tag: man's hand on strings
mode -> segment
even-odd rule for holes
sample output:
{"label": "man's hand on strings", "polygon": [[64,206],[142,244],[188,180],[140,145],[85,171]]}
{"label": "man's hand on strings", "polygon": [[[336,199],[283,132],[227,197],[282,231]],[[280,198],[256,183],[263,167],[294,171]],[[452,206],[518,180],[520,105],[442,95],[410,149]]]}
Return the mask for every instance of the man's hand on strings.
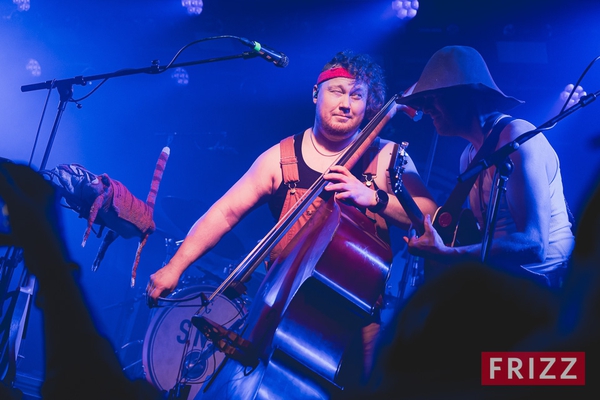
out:
{"label": "man's hand on strings", "polygon": [[349,202],[360,207],[368,207],[376,205],[375,192],[358,179],[344,166],[334,165],[330,169],[324,176],[324,179],[332,183],[325,186],[325,191],[334,191],[337,199]]}
{"label": "man's hand on strings", "polygon": [[424,233],[420,236],[414,236],[409,239],[406,235],[404,239],[408,246],[409,253],[426,258],[442,259],[448,255],[450,248],[446,246],[438,233],[433,226],[430,215],[426,213],[424,220]]}

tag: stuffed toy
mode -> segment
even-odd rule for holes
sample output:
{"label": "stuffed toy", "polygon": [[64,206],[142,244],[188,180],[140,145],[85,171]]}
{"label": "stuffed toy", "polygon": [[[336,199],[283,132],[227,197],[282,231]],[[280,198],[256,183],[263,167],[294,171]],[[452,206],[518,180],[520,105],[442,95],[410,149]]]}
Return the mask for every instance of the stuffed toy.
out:
{"label": "stuffed toy", "polygon": [[138,237],[140,239],[132,268],[131,287],[135,285],[136,274],[141,252],[150,234],[154,232],[156,228],[153,218],[154,207],[160,183],[171,149],[167,146],[162,151],[158,159],[154,172],[149,193],[145,202],[137,198],[120,182],[111,178],[106,174],[97,175],[78,164],[61,164],[50,170],[40,171],[58,190],[59,195],[63,197],[68,207],[78,213],[80,217],[87,220],[87,226],[83,236],[82,247],[85,245],[92,229],[92,225],[97,224],[100,228],[96,236],[100,237],[105,226],[109,229],[104,237],[92,266],[93,271],[97,270],[109,245],[119,236],[126,238]]}

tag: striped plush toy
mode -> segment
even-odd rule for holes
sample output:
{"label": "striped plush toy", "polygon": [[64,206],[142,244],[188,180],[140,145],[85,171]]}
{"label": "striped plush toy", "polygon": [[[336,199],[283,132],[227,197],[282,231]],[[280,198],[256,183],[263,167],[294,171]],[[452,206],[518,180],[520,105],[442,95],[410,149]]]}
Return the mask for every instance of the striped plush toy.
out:
{"label": "striped plush toy", "polygon": [[104,237],[92,266],[92,270],[96,271],[100,264],[109,245],[119,236],[126,238],[136,237],[140,238],[132,269],[131,286],[135,285],[136,272],[142,249],[146,243],[148,236],[155,231],[156,227],[153,218],[153,214],[157,193],[170,152],[169,147],[164,147],[160,155],[155,168],[149,193],[145,202],[137,198],[120,182],[110,178],[107,174],[95,175],[79,164],[61,164],[50,170],[41,171],[43,175],[54,185],[69,207],[78,213],[80,217],[87,219],[87,225],[81,246],[85,245],[92,229],[93,224],[99,225],[98,238],[102,233],[104,227],[110,228]]}

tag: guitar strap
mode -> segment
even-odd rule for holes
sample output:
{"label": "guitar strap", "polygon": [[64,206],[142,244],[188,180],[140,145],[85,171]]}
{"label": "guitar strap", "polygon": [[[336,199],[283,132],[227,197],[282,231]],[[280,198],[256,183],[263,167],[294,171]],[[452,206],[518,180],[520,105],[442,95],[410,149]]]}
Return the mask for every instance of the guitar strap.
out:
{"label": "guitar strap", "polygon": [[[458,183],[452,191],[444,204],[438,212],[434,226],[444,228],[457,224],[453,216],[458,216],[473,185],[479,176],[477,174],[469,179]],[[486,122],[483,127],[484,132],[491,130],[490,133],[479,150],[476,154],[466,170],[468,170],[478,163],[481,159],[487,156],[493,152],[497,145],[501,131],[515,118],[508,115],[498,113],[491,116]]]}

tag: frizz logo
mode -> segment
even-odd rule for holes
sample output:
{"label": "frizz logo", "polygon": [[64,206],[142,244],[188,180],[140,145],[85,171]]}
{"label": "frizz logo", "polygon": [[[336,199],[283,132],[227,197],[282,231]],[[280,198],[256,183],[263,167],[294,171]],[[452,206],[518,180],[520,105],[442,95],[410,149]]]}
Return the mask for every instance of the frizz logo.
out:
{"label": "frizz logo", "polygon": [[563,385],[578,386],[585,385],[585,352],[482,352],[481,359],[481,385]]}

